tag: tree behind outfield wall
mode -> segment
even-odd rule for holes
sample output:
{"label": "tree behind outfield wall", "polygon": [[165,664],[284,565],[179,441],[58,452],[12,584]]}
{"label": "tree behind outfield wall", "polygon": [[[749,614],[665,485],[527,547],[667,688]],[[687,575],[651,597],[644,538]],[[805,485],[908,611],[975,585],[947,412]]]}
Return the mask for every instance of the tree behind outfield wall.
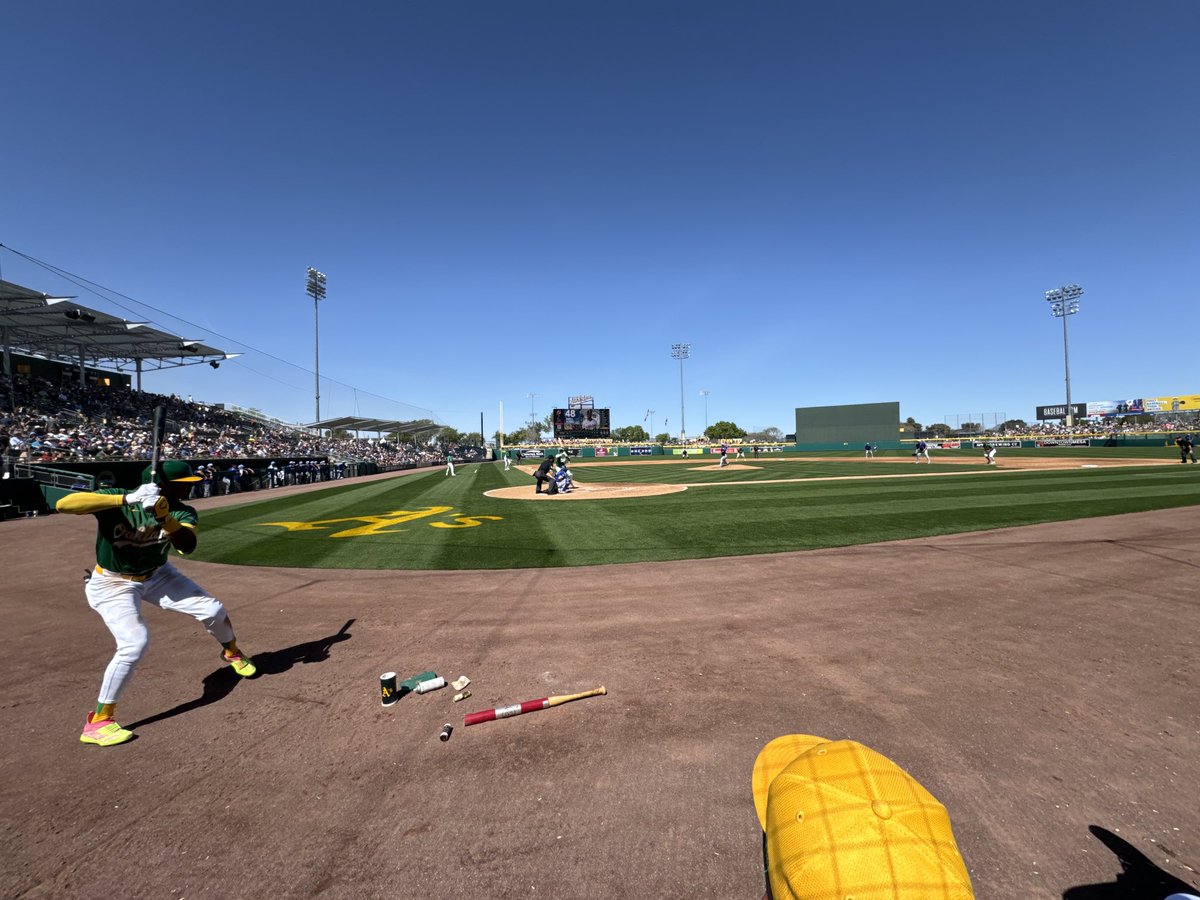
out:
{"label": "tree behind outfield wall", "polygon": [[1024,420],[1018,419],[1012,419],[1004,421],[1000,426],[1000,430],[1006,432],[1024,432],[1028,430],[1029,426]]}
{"label": "tree behind outfield wall", "polygon": [[645,442],[649,440],[649,436],[643,426],[639,425],[631,425],[618,428],[612,431],[611,435],[614,440],[625,442]]}
{"label": "tree behind outfield wall", "polygon": [[784,434],[779,428],[773,427],[768,427],[757,431],[751,431],[746,435],[746,439],[753,441],[763,442],[784,443]]}
{"label": "tree behind outfield wall", "polygon": [[922,424],[918,422],[912,417],[908,417],[903,424],[901,422],[901,430],[906,432],[915,434],[924,430],[930,430],[935,426],[930,426],[929,429],[923,429]]}
{"label": "tree behind outfield wall", "polygon": [[961,425],[959,430],[963,432],[976,433],[980,432],[983,426],[979,423],[971,422],[963,422]]}
{"label": "tree behind outfield wall", "polygon": [[711,441],[725,439],[740,439],[746,437],[746,432],[735,424],[727,421],[720,421],[707,428],[704,432],[704,437]]}
{"label": "tree behind outfield wall", "polygon": [[522,428],[503,436],[503,441],[506,446],[518,445],[526,442],[528,435],[528,429]]}
{"label": "tree behind outfield wall", "polygon": [[949,436],[952,430],[946,423],[935,423],[927,427],[925,431],[932,436],[940,438],[944,438]]}
{"label": "tree behind outfield wall", "polygon": [[656,435],[654,439],[656,443],[663,444],[667,444],[670,440],[670,436],[667,432],[663,432],[657,435]]}

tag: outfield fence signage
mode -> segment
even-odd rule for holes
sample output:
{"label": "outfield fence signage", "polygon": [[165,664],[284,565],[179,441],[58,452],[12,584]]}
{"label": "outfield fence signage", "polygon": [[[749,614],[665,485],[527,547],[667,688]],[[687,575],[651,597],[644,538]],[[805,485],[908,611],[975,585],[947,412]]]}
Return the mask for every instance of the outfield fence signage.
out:
{"label": "outfield fence signage", "polygon": [[959,449],[961,446],[961,441],[955,440],[947,440],[943,441],[937,441],[932,443],[933,449]]}
{"label": "outfield fence signage", "polygon": [[986,443],[995,448],[1014,448],[1019,449],[1022,445],[1021,441],[1017,440],[1002,440],[982,441],[976,440],[972,442],[972,447],[982,449]]}
{"label": "outfield fence signage", "polygon": [[630,448],[630,455],[637,456],[643,455],[648,456],[653,454],[653,448],[646,446],[636,446]]}
{"label": "outfield fence signage", "polygon": [[1044,438],[1035,441],[1035,446],[1040,447],[1055,447],[1059,446],[1068,447],[1085,447],[1090,446],[1090,440],[1086,438]]}

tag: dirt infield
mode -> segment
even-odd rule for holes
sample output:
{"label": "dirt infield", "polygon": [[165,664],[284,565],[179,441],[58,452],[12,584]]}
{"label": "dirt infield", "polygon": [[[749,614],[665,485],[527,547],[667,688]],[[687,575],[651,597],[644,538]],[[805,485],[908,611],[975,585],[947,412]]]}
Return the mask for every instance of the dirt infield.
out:
{"label": "dirt infield", "polygon": [[541,501],[622,499],[634,497],[647,497],[682,492],[688,489],[688,485],[656,484],[634,484],[606,483],[588,484],[577,482],[571,492],[551,495],[544,492],[536,494],[534,486],[516,486],[489,490],[484,492],[486,496],[520,500]]}
{"label": "dirt infield", "polygon": [[[185,617],[147,610],[153,643],[120,705],[139,739],[104,751],[76,740],[111,649],[111,639],[82,596],[81,580],[95,541],[91,517],[56,516],[0,523],[1,607],[10,647],[0,790],[5,855],[0,896],[25,898],[86,895],[103,883],[127,896],[518,897],[762,897],[761,843],[749,785],[754,755],[772,737],[798,731],[858,739],[897,759],[947,804],[979,898],[1048,898],[1085,885],[1113,885],[1122,865],[1088,830],[1099,825],[1130,841],[1163,870],[1194,884],[1200,861],[1195,786],[1200,780],[1197,638],[1200,507],[813,552],[575,569],[455,572],[256,569],[183,561],[179,567],[227,602],[244,646],[256,654],[263,674],[239,684],[217,662],[217,646]],[[380,708],[377,676],[386,669],[412,675],[425,669],[473,678],[471,700],[454,705],[449,688]],[[462,712],[604,685],[608,696],[464,729]],[[456,723],[449,743],[436,737],[445,722]]]}
{"label": "dirt infield", "polygon": [[[933,471],[925,464],[920,464],[909,474],[823,476],[696,483],[692,485],[653,483],[624,484],[576,482],[572,493],[551,495],[535,492],[532,486],[515,486],[485,491],[486,496],[508,499],[535,501],[622,499],[657,496],[702,487],[749,484],[757,485],[802,482],[842,481],[868,477],[885,479],[976,474],[976,468],[961,472]],[[1131,458],[1096,458],[1083,462],[1067,458],[1045,457],[1018,457],[996,466],[996,470],[1020,471],[1033,470],[1071,470],[1079,468],[1103,468],[1163,465],[1162,461]],[[689,467],[689,471],[761,471],[764,466],[732,463],[722,467],[718,464]],[[939,459],[939,463],[978,466],[979,460],[972,458],[954,457]],[[802,461],[823,462],[853,462],[854,458],[836,457],[809,457]],[[651,463],[657,465],[687,463],[691,460],[667,459]],[[611,463],[573,463],[572,470]],[[518,470],[532,477],[536,468],[531,466],[516,466]],[[875,461],[862,459],[866,473]]]}

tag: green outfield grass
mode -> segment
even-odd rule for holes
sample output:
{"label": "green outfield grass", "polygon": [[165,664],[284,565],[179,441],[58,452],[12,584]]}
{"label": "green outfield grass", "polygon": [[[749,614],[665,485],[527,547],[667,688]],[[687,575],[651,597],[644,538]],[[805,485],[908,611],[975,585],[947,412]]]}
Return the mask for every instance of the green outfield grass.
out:
{"label": "green outfield grass", "polygon": [[310,493],[264,499],[202,513],[199,560],[261,566],[402,569],[492,569],[585,565],[725,556],[814,549],[1200,504],[1200,466],[1170,465],[1122,469],[1083,469],[1060,472],[1008,472],[956,463],[935,462],[918,470],[966,473],[951,477],[814,481],[822,476],[910,474],[917,470],[912,462],[879,460],[871,463],[746,459],[757,471],[694,472],[689,464],[636,461],[575,468],[580,482],[681,483],[696,485],[683,492],[642,498],[591,500],[548,499],[539,502],[485,497],[484,490],[518,485],[533,493],[531,476],[493,464],[460,467],[458,478],[447,478],[440,472],[359,483],[353,481]]}

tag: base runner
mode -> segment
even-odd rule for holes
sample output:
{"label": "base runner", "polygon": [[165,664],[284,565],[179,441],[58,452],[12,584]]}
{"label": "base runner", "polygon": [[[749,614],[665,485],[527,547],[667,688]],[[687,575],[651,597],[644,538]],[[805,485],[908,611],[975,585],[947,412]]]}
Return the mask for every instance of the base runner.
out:
{"label": "base runner", "polygon": [[183,555],[196,549],[198,514],[182,502],[198,479],[184,460],[165,460],[159,466],[163,487],[153,484],[150,466],[142,473],[143,486],[131,492],[116,487],[70,494],[57,501],[57,510],[66,514],[93,514],[97,519],[96,565],[87,582],[85,592],[89,605],[102,617],[118,646],[105,671],[95,710],[88,715],[79,741],[106,747],[125,742],[134,735],[115,721],[116,702],[148,645],[149,634],[141,614],[142,602],[195,617],[222,647],[221,657],[239,676],[250,677],[257,672],[252,662],[239,648],[224,605],[174,568],[167,558],[172,547]]}

